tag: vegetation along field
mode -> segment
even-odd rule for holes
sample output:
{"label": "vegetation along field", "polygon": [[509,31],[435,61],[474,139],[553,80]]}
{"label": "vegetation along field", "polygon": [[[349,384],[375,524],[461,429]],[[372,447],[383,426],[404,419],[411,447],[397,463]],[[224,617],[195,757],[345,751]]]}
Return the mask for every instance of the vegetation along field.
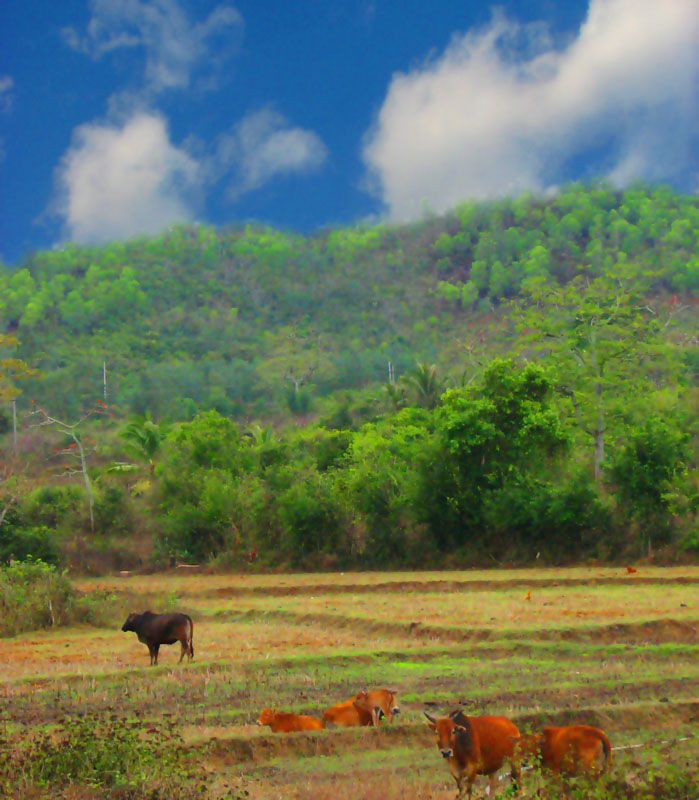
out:
{"label": "vegetation along field", "polygon": [[[466,203],[416,222],[330,229],[303,236],[262,226],[172,225],[159,236],[33,253],[0,271],[0,789],[7,797],[133,800],[181,798],[361,798],[387,800],[452,797],[455,789],[423,716],[451,711],[504,713],[529,732],[546,723],[592,723],[610,733],[615,769],[597,785],[569,787],[574,797],[697,800],[699,516],[699,282],[697,198],[659,187],[564,186],[555,194]],[[254,724],[264,707],[313,716],[365,689],[396,688],[402,713],[388,726],[279,734]],[[194,622],[194,661],[177,666],[178,645],[162,648],[158,667],[133,633],[120,631],[128,613],[148,610],[189,614]],[[526,773],[527,796],[560,797],[533,768]]]}
{"label": "vegetation along field", "polygon": [[[2,717],[0,761],[0,784],[7,797],[124,798],[391,798],[453,798],[455,789],[423,717],[462,708],[469,714],[491,713],[509,716],[524,732],[549,724],[585,723],[603,727],[615,747],[612,771],[593,786],[579,780],[569,789],[573,798],[696,798],[699,777],[699,568],[639,568],[635,574],[614,566],[569,569],[431,573],[356,573],[270,576],[189,574],[131,575],[77,581],[83,596],[108,603],[101,624],[79,624],[0,639]],[[263,707],[320,717],[325,708],[348,699],[364,688],[396,688],[401,712],[389,726],[281,734],[254,725]],[[149,668],[146,647],[119,629],[129,610],[183,610],[194,619],[195,660],[178,666],[179,646],[161,648],[160,666]],[[536,770],[525,771],[525,796],[559,797],[560,789]],[[479,778],[477,794],[482,797],[487,783]]]}

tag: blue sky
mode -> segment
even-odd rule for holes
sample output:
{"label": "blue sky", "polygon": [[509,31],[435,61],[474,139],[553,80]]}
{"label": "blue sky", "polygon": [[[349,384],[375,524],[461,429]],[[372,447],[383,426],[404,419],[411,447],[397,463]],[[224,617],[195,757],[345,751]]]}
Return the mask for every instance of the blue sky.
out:
{"label": "blue sky", "polygon": [[414,220],[427,208],[440,212],[467,198],[553,190],[564,181],[605,177],[621,187],[637,179],[668,182],[687,192],[697,190],[696,7],[693,0],[514,0],[490,7],[485,2],[352,0],[238,0],[24,0],[0,3],[0,254],[7,264],[18,263],[30,250],[72,241],[95,243],[159,230],[178,219],[225,224],[254,219],[307,232],[323,226],[381,219]]}

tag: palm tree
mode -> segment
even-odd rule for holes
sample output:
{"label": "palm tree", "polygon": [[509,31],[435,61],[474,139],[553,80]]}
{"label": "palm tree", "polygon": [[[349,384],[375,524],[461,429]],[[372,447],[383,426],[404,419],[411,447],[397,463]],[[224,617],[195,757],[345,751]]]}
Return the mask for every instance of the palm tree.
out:
{"label": "palm tree", "polygon": [[406,407],[408,403],[406,389],[402,382],[397,383],[386,383],[384,386],[384,390],[388,399],[396,412]]}
{"label": "palm tree", "polygon": [[429,410],[434,409],[439,403],[440,398],[446,387],[446,379],[438,376],[436,364],[429,365],[424,363],[417,363],[414,369],[403,378],[405,383],[413,393],[416,404]]}
{"label": "palm tree", "polygon": [[155,459],[160,449],[161,444],[168,432],[168,426],[164,424],[158,424],[151,419],[149,414],[144,417],[138,417],[128,424],[120,436],[127,441],[127,447],[134,457],[148,464],[150,474],[154,474]]}

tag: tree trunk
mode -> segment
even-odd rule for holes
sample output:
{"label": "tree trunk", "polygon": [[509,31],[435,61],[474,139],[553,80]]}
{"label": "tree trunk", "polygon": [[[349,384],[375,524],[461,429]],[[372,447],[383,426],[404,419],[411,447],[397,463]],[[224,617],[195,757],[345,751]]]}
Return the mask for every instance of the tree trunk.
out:
{"label": "tree trunk", "polygon": [[605,426],[604,413],[602,405],[602,392],[600,383],[595,383],[595,395],[597,406],[597,424],[594,430],[594,470],[595,480],[599,482],[602,477],[602,466],[605,456]]}

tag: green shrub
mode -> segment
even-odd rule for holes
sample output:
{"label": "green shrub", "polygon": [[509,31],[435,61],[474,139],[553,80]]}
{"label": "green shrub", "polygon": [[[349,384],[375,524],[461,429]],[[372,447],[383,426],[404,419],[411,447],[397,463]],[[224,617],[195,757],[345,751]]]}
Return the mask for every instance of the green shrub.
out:
{"label": "green shrub", "polygon": [[500,555],[515,550],[520,555],[532,558],[539,552],[545,552],[551,560],[579,557],[594,551],[604,540],[604,534],[613,529],[611,513],[603,504],[590,480],[584,476],[577,476],[569,482],[560,485],[522,479],[508,484],[488,495],[484,509],[484,525],[493,535],[488,544],[500,548]]}
{"label": "green shrub", "polygon": [[330,484],[312,476],[308,476],[307,480],[295,482],[278,497],[279,516],[284,530],[283,548],[287,550],[290,562],[295,566],[299,566],[316,561],[321,554],[340,556],[338,550],[341,511],[330,490]]}
{"label": "green shrub", "polygon": [[231,497],[233,490],[233,480],[230,474],[222,470],[200,471],[196,474],[197,493],[192,499],[181,502],[170,502],[170,509],[164,523],[166,550],[171,554],[187,559],[201,561],[216,555],[227,546],[232,531],[231,508]]}
{"label": "green shrub", "polygon": [[70,786],[91,787],[100,790],[100,796],[155,800],[208,797],[206,778],[187,768],[181,740],[173,722],[158,727],[150,726],[144,737],[141,722],[120,719],[115,715],[105,718],[92,714],[66,720],[52,732],[40,732],[30,739],[12,739],[0,733],[0,792],[7,797],[35,796],[36,789],[47,788],[55,798]]}
{"label": "green shrub", "polygon": [[15,562],[8,566],[0,568],[0,636],[9,636],[23,632],[83,622],[95,624],[103,622],[109,606],[108,598],[82,595],[73,588],[65,572],[59,571],[57,567],[38,561]]}
{"label": "green shrub", "polygon": [[0,564],[7,564],[11,561],[25,561],[33,559],[38,559],[48,564],[59,564],[61,559],[60,553],[54,532],[43,526],[25,528],[14,525],[6,518],[0,528]]}
{"label": "green shrub", "polygon": [[113,534],[122,535],[131,531],[133,527],[132,513],[122,489],[116,486],[108,486],[96,495],[93,508],[95,532],[99,534]]}
{"label": "green shrub", "polygon": [[82,487],[70,485],[64,486],[43,486],[27,496],[22,503],[22,511],[29,521],[35,524],[55,528],[67,518],[73,518],[78,514],[82,514],[85,502],[85,493]]}

